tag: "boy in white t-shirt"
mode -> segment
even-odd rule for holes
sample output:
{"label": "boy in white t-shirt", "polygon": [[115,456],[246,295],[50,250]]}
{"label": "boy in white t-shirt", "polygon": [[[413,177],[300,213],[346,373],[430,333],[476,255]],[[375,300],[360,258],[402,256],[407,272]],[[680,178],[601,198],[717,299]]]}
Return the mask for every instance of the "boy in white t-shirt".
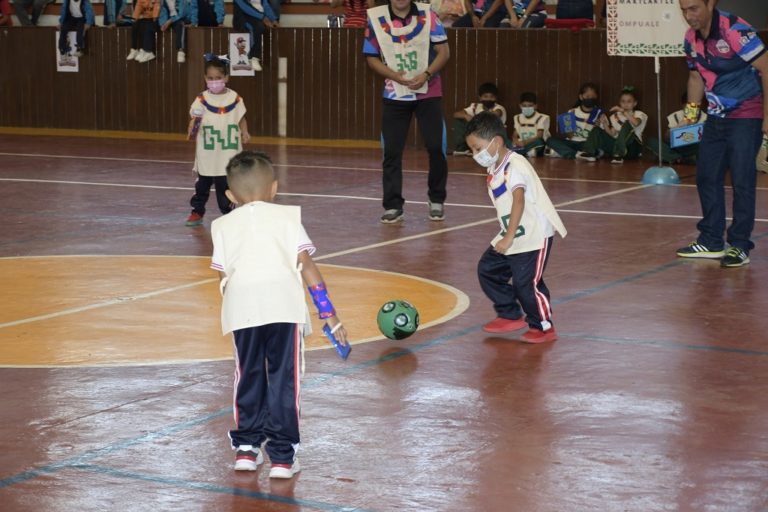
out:
{"label": "boy in white t-shirt", "polygon": [[[468,123],[473,117],[481,112],[489,111],[500,117],[502,121],[502,124],[506,125],[507,114],[505,108],[501,105],[497,103],[498,97],[498,89],[496,85],[492,83],[484,83],[479,86],[478,93],[478,102],[472,103],[467,107],[454,113],[453,117],[454,119],[452,128],[454,147],[453,155],[471,155],[472,153],[467,146],[465,142],[465,129]],[[507,137],[504,141],[508,141]]]}
{"label": "boy in white t-shirt", "polygon": [[525,156],[542,156],[544,152],[546,141],[550,135],[550,116],[537,111],[537,97],[535,93],[531,92],[523,92],[520,98],[520,105],[521,113],[514,116],[514,127],[512,141],[516,152]]}
{"label": "boy in white t-shirt", "polygon": [[478,263],[478,275],[481,287],[493,304],[498,317],[483,327],[484,331],[494,333],[513,332],[528,326],[529,330],[519,338],[526,343],[540,343],[556,341],[557,337],[551,318],[550,293],[542,278],[550,253],[555,230],[564,238],[567,233],[538,176],[526,158],[508,149],[504,144],[505,128],[498,117],[489,113],[481,113],[469,123],[466,130],[468,146],[472,149],[475,161],[488,170],[488,193],[496,209],[502,230],[492,241]]}
{"label": "boy in white t-shirt", "polygon": [[223,298],[221,318],[223,333],[233,332],[236,363],[234,413],[236,428],[228,433],[236,453],[235,470],[254,471],[264,460],[259,446],[264,442],[272,464],[269,478],[291,478],[301,470],[295,456],[300,442],[299,428],[300,364],[304,326],[309,322],[302,284],[303,277],[321,319],[325,320],[340,342],[346,343],[347,335],[328,296],[322,276],[310,256],[316,250],[302,226],[300,207],[272,204],[278,188],[271,162],[265,154],[246,150],[233,157],[226,169],[230,188],[226,192],[228,198],[240,207],[212,222],[211,229],[213,244],[212,268],[219,271]]}

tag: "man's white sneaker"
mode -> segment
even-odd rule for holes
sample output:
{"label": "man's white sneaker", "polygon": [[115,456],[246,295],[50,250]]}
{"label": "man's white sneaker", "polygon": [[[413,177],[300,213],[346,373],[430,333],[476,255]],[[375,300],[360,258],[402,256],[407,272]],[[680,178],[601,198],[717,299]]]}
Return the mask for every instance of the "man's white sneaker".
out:
{"label": "man's white sneaker", "polygon": [[184,50],[179,50],[177,53],[177,63],[185,63],[185,60],[186,56]]}
{"label": "man's white sneaker", "polygon": [[251,65],[251,66],[254,71],[262,71],[262,67],[259,59],[255,57],[254,57],[250,59]]}
{"label": "man's white sneaker", "polygon": [[131,49],[127,57],[126,56],[126,60],[135,60],[143,50]]}
{"label": "man's white sneaker", "polygon": [[142,63],[145,63],[150,61],[156,58],[155,54],[151,52],[144,52],[144,53],[143,57],[140,57],[136,59],[138,61]]}

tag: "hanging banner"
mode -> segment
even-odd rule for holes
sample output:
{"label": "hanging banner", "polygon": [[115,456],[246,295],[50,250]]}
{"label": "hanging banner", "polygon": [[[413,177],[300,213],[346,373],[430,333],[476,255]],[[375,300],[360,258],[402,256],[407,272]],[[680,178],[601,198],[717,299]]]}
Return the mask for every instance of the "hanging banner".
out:
{"label": "hanging banner", "polygon": [[678,0],[607,0],[607,45],[608,55],[617,56],[671,57],[684,55],[683,42],[688,25],[683,17]]}
{"label": "hanging banner", "polygon": [[58,30],[55,34],[55,50],[57,69],[58,72],[79,72],[79,59],[75,54],[74,49],[76,49],[76,32],[72,31],[68,32],[67,37],[69,41],[69,46],[73,50],[66,54],[61,54],[58,47],[58,42],[60,34]]}

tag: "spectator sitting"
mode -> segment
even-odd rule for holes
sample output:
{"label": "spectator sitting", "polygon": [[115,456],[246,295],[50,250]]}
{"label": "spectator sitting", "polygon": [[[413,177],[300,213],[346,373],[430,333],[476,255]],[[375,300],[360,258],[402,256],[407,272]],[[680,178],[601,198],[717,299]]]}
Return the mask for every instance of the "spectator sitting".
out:
{"label": "spectator sitting", "polygon": [[174,35],[174,42],[177,53],[177,63],[185,63],[185,25],[189,20],[190,4],[190,0],[163,0],[160,11],[159,22],[161,31],[165,31],[169,28],[172,28]]}
{"label": "spectator sitting", "polygon": [[190,21],[193,26],[210,27],[218,27],[223,26],[225,14],[224,0],[191,0]]}
{"label": "spectator sitting", "polygon": [[521,113],[514,117],[514,128],[512,140],[516,152],[525,156],[542,156],[544,152],[546,141],[550,135],[550,117],[537,111],[537,98],[535,93],[531,92],[524,92],[520,98],[520,105]]}
{"label": "spectator sitting", "polygon": [[466,13],[455,21],[452,26],[455,28],[479,28],[483,27],[490,28],[495,28],[499,27],[501,20],[507,17],[506,9],[503,6],[503,0],[464,0]]}
{"label": "spectator sitting", "polygon": [[[683,108],[668,115],[667,118],[668,128],[665,133],[665,140],[661,144],[661,151],[662,161],[672,163],[681,162],[694,164],[699,151],[699,142],[672,149],[670,138],[671,130],[689,124],[705,123],[708,114],[700,108],[695,121],[691,122],[685,119],[685,109]],[[658,156],[659,148],[659,140],[655,137],[649,137],[645,146]],[[687,91],[682,94],[681,103],[684,108],[687,103]]]}
{"label": "spectator sitting", "polygon": [[126,60],[135,60],[141,63],[149,62],[155,58],[155,37],[157,30],[157,21],[159,16],[160,4],[154,0],[137,0],[134,10],[134,23],[132,27],[132,48]]}
{"label": "spectator sitting", "polygon": [[106,0],[104,4],[104,26],[110,27],[131,26],[133,22],[131,7],[129,1],[125,0]]}
{"label": "spectator sitting", "polygon": [[344,11],[344,27],[359,28],[365,28],[367,25],[367,10],[369,7],[367,0],[331,0],[330,5],[333,9],[343,5]]}
{"label": "spectator sitting", "polygon": [[[13,0],[13,4],[18,20],[22,26],[37,26],[39,18],[44,9],[47,4],[52,2],[54,0]],[[28,7],[32,7],[31,16],[31,20],[27,11]]]}
{"label": "spectator sitting", "polygon": [[509,13],[509,17],[502,20],[500,25],[501,27],[524,28],[541,28],[545,26],[545,22],[547,18],[546,7],[542,0],[504,0],[506,11]]}
{"label": "spectator sitting", "polygon": [[472,103],[467,107],[454,113],[454,119],[452,129],[454,145],[454,150],[453,155],[464,155],[471,156],[472,152],[466,144],[465,135],[465,129],[467,124],[473,117],[481,112],[488,111],[492,112],[501,118],[502,123],[506,125],[506,111],[504,107],[497,103],[498,89],[494,83],[482,83],[478,90],[478,103]]}
{"label": "spectator sitting", "polygon": [[9,0],[0,0],[0,26],[13,26],[13,22],[11,16],[11,8]]}
{"label": "spectator sitting", "polygon": [[70,47],[68,35],[70,31],[76,31],[76,48],[73,54],[78,57],[82,56],[85,48],[85,34],[94,23],[94,16],[92,7],[89,0],[64,0],[61,10],[59,21],[59,38],[58,45],[61,56],[69,55],[72,50]]}

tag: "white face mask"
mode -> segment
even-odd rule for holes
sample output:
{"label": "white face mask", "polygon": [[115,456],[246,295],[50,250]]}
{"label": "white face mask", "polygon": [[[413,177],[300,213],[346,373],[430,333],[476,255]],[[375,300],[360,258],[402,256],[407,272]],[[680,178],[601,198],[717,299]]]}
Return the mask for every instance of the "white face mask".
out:
{"label": "white face mask", "polygon": [[533,116],[535,112],[535,108],[533,107],[521,107],[521,111],[524,116],[527,117],[531,117]]}
{"label": "white face mask", "polygon": [[492,156],[488,151],[488,149],[493,142],[493,139],[483,150],[474,155],[473,154],[473,159],[481,166],[487,168],[495,165],[497,161],[499,156],[499,152]]}

